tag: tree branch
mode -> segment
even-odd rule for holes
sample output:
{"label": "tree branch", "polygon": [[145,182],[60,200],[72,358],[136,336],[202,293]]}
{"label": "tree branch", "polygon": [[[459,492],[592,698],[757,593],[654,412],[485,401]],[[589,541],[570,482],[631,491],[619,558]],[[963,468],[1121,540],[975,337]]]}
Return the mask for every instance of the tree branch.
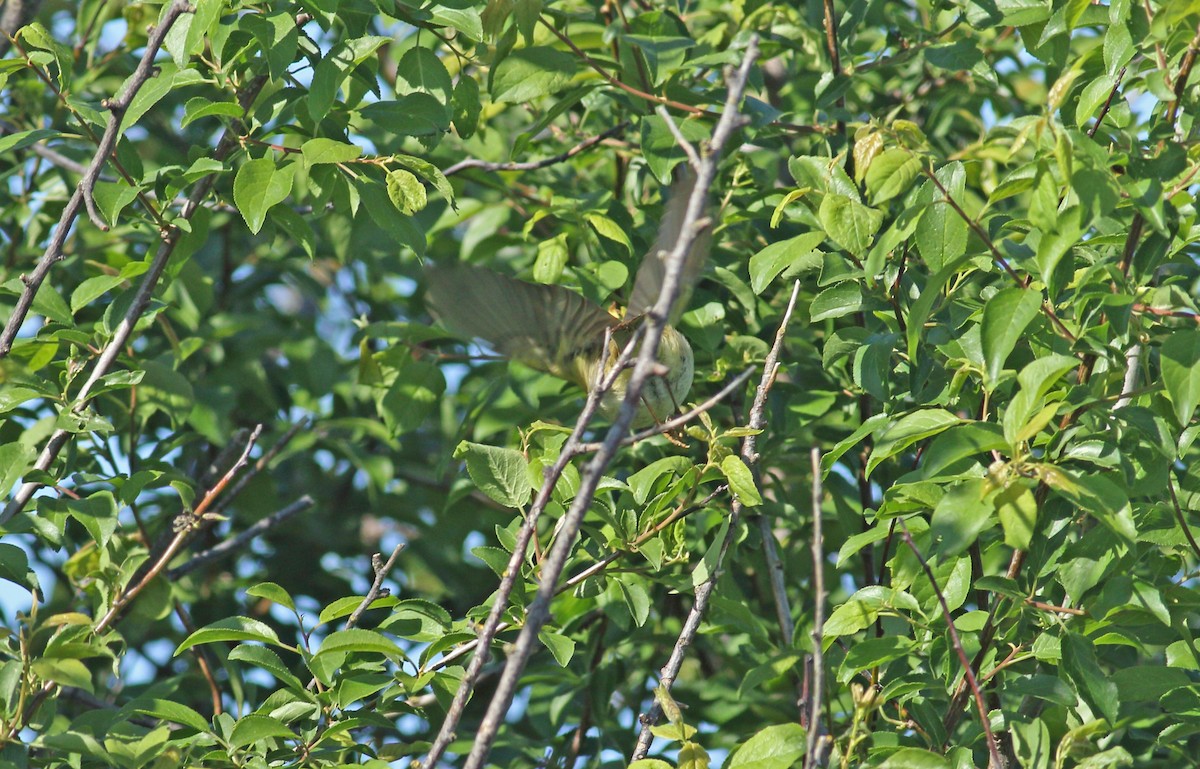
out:
{"label": "tree branch", "polygon": [[305,495],[289,505],[256,522],[239,534],[197,554],[186,562],[167,572],[168,579],[174,581],[200,568],[229,556],[246,546],[252,541],[296,514],[312,507],[315,503],[311,496]]}

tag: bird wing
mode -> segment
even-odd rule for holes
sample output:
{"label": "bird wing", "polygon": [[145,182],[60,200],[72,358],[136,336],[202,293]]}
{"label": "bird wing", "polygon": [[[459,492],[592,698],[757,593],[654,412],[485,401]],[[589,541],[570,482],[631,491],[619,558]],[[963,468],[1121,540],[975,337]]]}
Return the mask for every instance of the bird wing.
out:
{"label": "bird wing", "polygon": [[[696,183],[695,172],[684,163],[676,174],[655,242],[644,258],[638,270],[632,291],[627,316],[634,317],[646,313],[657,302],[666,273],[666,258],[674,248],[680,236],[689,200]],[[690,293],[704,268],[711,245],[711,226],[697,234],[686,257],[681,275],[680,294],[673,307],[670,322],[673,326],[687,306]]]}
{"label": "bird wing", "polygon": [[450,267],[433,267],[428,270],[427,306],[446,328],[458,336],[486,341],[500,353],[526,365],[587,387],[587,360],[598,360],[606,329],[617,326],[617,320],[595,303],[562,286],[529,283],[508,277],[480,267],[459,265]]}

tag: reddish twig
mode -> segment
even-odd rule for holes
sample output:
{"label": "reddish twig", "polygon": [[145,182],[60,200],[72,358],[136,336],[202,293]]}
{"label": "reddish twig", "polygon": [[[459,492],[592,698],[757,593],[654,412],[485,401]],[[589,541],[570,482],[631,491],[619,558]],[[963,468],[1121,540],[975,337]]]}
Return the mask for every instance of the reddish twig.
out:
{"label": "reddish twig", "polygon": [[974,696],[981,721],[981,725],[987,741],[991,769],[999,769],[1004,766],[997,745],[996,738],[991,729],[987,707],[970,663],[957,633],[949,607],[932,570],[912,539],[903,518],[897,518],[902,537],[920,564],[938,599],[951,641],[952,646],[963,667],[964,676]]}

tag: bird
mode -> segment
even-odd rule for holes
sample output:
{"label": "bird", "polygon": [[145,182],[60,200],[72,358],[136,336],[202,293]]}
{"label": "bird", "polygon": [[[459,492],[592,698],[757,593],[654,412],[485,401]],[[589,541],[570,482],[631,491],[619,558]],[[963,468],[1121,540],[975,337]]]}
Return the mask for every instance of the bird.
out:
{"label": "bird", "polygon": [[[482,267],[463,264],[430,267],[427,272],[426,306],[442,326],[457,337],[485,342],[503,356],[575,384],[590,392],[611,369],[641,316],[650,311],[659,297],[666,270],[666,259],[680,237],[688,202],[696,182],[695,173],[685,165],[674,180],[655,242],[639,266],[625,311],[621,318],[565,286],[530,283]],[[677,411],[691,389],[694,376],[694,355],[688,340],[675,328],[693,287],[704,267],[711,245],[711,227],[705,226],[695,237],[682,267],[680,293],[663,332],[657,353],[658,371],[644,383],[640,406],[632,422],[634,428],[660,423]],[[626,367],[601,399],[598,412],[607,420],[615,417],[623,403],[632,371]]]}

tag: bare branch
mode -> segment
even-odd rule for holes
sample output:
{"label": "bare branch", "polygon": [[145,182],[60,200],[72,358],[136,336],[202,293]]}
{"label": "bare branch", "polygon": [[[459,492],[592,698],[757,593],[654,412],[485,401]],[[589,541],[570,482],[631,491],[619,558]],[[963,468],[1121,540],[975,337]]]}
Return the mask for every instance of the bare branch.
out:
{"label": "bare branch", "polygon": [[813,571],[812,585],[814,606],[812,638],[811,673],[809,698],[806,709],[808,731],[805,769],[814,769],[820,765],[819,761],[821,733],[821,715],[824,680],[823,655],[823,626],[825,619],[824,553],[822,529],[822,510],[823,492],[821,478],[821,452],[815,445],[811,451],[811,467],[813,475],[811,510],[813,524],[811,548]]}
{"label": "bare branch", "polygon": [[197,554],[187,562],[167,572],[167,578],[173,581],[195,570],[232,555],[268,531],[296,514],[314,506],[314,501],[309,495],[305,495],[286,507],[273,513],[268,517],[258,521],[236,536]]}
{"label": "bare branch", "polygon": [[[592,388],[574,428],[555,462],[545,473],[545,479],[519,531],[503,576],[496,591],[491,609],[473,645],[467,643],[446,658],[459,657],[470,647],[474,652],[441,726],[422,765],[424,769],[433,769],[455,737],[455,732],[465,710],[466,704],[490,656],[492,642],[501,629],[508,627],[500,621],[511,594],[522,573],[521,569],[540,516],[551,499],[554,488],[568,465],[578,454],[582,437],[600,405],[601,399],[627,364],[640,335],[634,334],[607,375]],[[611,329],[606,333],[602,349],[608,349],[611,341]]]}
{"label": "bare branch", "polygon": [[1139,375],[1140,361],[1143,346],[1139,343],[1134,343],[1126,354],[1126,368],[1120,396],[1113,404],[1113,410],[1125,407],[1131,402],[1135,392]]}
{"label": "bare branch", "polygon": [[215,485],[209,489],[194,510],[187,512],[180,516],[183,521],[176,521],[178,528],[174,537],[161,554],[153,560],[153,565],[134,578],[132,586],[126,592],[115,595],[108,611],[94,627],[94,632],[98,635],[111,626],[125,609],[165,568],[191,536],[195,526],[199,525],[208,509],[216,498],[238,472],[247,464],[249,455],[261,430],[261,424],[253,431],[239,459]]}
{"label": "bare branch", "polygon": [[664,106],[660,105],[654,111],[662,118],[678,144],[684,152],[692,168],[698,168],[700,164],[700,158],[695,147],[684,136],[668,110]]}
{"label": "bare branch", "polygon": [[275,444],[258,459],[250,470],[239,478],[237,483],[222,497],[218,505],[214,508],[214,512],[219,513],[225,510],[244,489],[249,482],[266,468],[269,463],[287,446],[300,430],[310,425],[312,421],[306,417],[293,424]]}
{"label": "bare branch", "polygon": [[7,0],[0,9],[0,57],[6,54],[11,44],[12,39],[21,28],[30,22],[37,13],[42,0]]}
{"label": "bare branch", "polygon": [[382,587],[383,581],[394,566],[399,554],[405,549],[405,543],[400,543],[394,549],[386,563],[382,562],[382,557],[378,553],[372,556],[372,565],[374,573],[374,579],[371,587],[361,602],[347,620],[343,629],[349,629],[355,627],[362,615],[377,598],[387,595],[387,591]]}
{"label": "bare branch", "polygon": [[[621,440],[620,446],[631,445],[654,436],[672,431],[689,423],[702,413],[708,411],[726,398],[745,383],[756,368],[752,367],[744,371],[728,383],[712,396],[688,411],[670,419],[645,429]],[[578,447],[579,453],[588,453],[601,449],[602,443],[584,443]]]}

